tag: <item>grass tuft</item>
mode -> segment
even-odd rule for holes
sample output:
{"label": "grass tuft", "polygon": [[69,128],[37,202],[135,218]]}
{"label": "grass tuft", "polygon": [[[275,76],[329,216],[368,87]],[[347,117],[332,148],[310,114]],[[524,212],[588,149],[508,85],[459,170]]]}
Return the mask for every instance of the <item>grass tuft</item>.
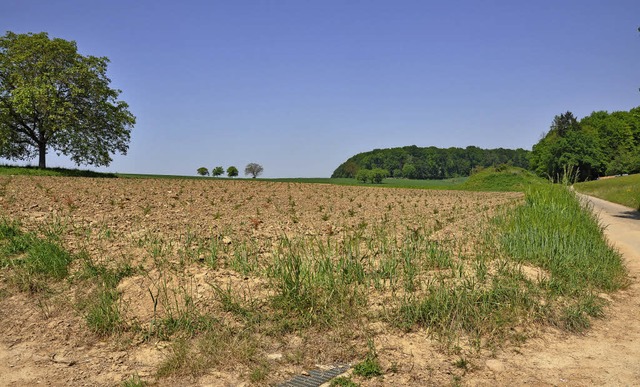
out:
{"label": "grass tuft", "polygon": [[353,368],[353,374],[359,376],[367,378],[371,378],[376,376],[380,376],[383,374],[374,345],[373,340],[369,340],[368,344],[369,350],[367,354],[365,359],[361,362],[356,364]]}
{"label": "grass tuft", "polygon": [[147,383],[138,376],[140,375],[135,374],[121,384],[124,387],[143,387],[147,386]]}
{"label": "grass tuft", "polygon": [[46,289],[48,280],[60,280],[68,276],[69,264],[73,261],[73,256],[59,245],[57,235],[51,234],[44,238],[31,233],[23,232],[20,228],[19,223],[1,219],[0,224],[0,267],[11,266],[14,270],[13,282],[21,289],[37,293]]}
{"label": "grass tuft", "polygon": [[85,313],[85,318],[90,329],[95,333],[102,336],[113,334],[118,332],[124,327],[124,322],[120,312],[119,303],[119,293],[114,289],[100,289],[97,293],[93,295],[92,300]]}
{"label": "grass tuft", "polygon": [[206,372],[210,368],[222,364],[244,364],[252,368],[250,377],[258,381],[264,379],[270,369],[257,358],[258,348],[258,343],[251,331],[243,330],[237,330],[217,323],[195,340],[190,340],[184,337],[178,337],[173,341],[165,358],[156,370],[159,377],[188,375],[199,376]]}
{"label": "grass tuft", "polygon": [[80,302],[79,306],[83,313],[88,326],[93,332],[101,336],[106,336],[121,333],[126,327],[126,323],[122,314],[122,304],[117,286],[123,278],[131,275],[135,272],[132,266],[128,263],[119,264],[116,268],[109,268],[103,265],[98,265],[91,261],[88,256],[84,256],[84,268],[81,278],[92,280],[96,283],[96,288],[87,298]]}
{"label": "grass tuft", "polygon": [[33,273],[41,274],[49,278],[58,279],[64,279],[68,274],[68,267],[72,260],[72,256],[57,244],[48,240],[34,238],[26,253],[26,257],[24,262],[25,268]]}
{"label": "grass tuft", "polygon": [[352,378],[347,377],[338,377],[334,379],[330,382],[330,387],[357,387],[360,386],[351,379]]}

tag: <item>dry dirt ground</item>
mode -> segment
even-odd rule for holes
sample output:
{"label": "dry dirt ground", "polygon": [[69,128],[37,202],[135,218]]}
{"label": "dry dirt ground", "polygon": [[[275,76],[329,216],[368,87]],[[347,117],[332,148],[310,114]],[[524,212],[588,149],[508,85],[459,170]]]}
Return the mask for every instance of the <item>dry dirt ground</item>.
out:
{"label": "dry dirt ground", "polygon": [[[239,295],[265,293],[264,280],[232,270],[237,251],[248,251],[251,265],[259,265],[272,258],[270,253],[283,237],[308,241],[327,240],[333,245],[360,232],[374,234],[382,228],[398,239],[403,234],[436,230],[440,238],[451,239],[455,233],[463,240],[471,240],[491,214],[503,206],[513,204],[523,197],[517,193],[486,193],[438,191],[240,181],[104,179],[78,179],[16,176],[0,178],[0,208],[2,216],[20,221],[24,229],[38,231],[44,225],[61,235],[65,247],[76,253],[84,252],[97,264],[110,265],[125,261],[144,268],[144,273],[124,278],[118,287],[124,303],[123,313],[127,321],[142,327],[138,333],[146,332],[155,313],[150,291],[156,293],[166,280],[169,285],[180,282],[202,311],[229,321],[233,317],[221,310],[209,283],[216,283],[223,289],[232,285]],[[158,385],[237,385],[250,379],[251,366],[232,358],[204,374],[155,379],[159,366],[171,352],[171,343],[155,337],[149,341],[134,331],[121,336],[101,338],[88,329],[78,305],[92,289],[78,288],[74,281],[63,281],[53,286],[51,295],[32,294],[11,289],[9,275],[0,273],[0,385],[119,385],[134,375]],[[290,334],[280,339],[267,338],[261,343],[260,354],[270,365],[270,372],[263,384],[282,382],[316,365],[361,359],[367,348],[367,338],[352,332],[365,330],[376,337],[376,345],[384,367],[396,368],[381,383],[423,385],[428,381],[449,382],[459,371],[453,364],[457,357],[440,353],[439,345],[422,332],[407,333],[390,332],[387,324],[375,323],[365,327],[343,326],[331,333]],[[220,248],[218,268],[206,264],[207,258],[194,253],[192,241],[208,241],[217,240]],[[72,272],[82,272],[82,261],[72,263]],[[288,356],[284,361],[269,359],[271,354]],[[371,307],[380,308],[383,302],[374,301]]]}
{"label": "dry dirt ground", "polygon": [[[64,241],[68,249],[86,249],[91,256],[111,260],[134,256],[142,266],[149,261],[148,252],[140,243],[157,237],[163,240],[183,240],[187,234],[202,232],[236,244],[238,240],[267,240],[277,234],[296,235],[326,235],[339,239],[342,230],[352,229],[365,221],[372,224],[383,219],[403,225],[398,232],[437,225],[444,232],[469,232],[496,208],[520,200],[522,195],[409,190],[388,190],[332,186],[237,182],[213,184],[202,181],[116,180],[12,177],[3,179],[0,203],[3,216],[21,220],[26,228],[33,229],[43,222],[71,224],[72,235]],[[612,295],[606,318],[594,321],[593,328],[584,335],[572,335],[549,328],[522,346],[469,358],[470,364],[465,373],[453,365],[458,356],[444,354],[424,331],[399,334],[380,323],[367,328],[376,336],[377,351],[386,370],[393,363],[397,371],[385,373],[384,378],[370,380],[366,385],[447,385],[457,381],[470,385],[636,385],[640,377],[640,222],[637,212],[593,199],[610,239],[625,256],[633,283],[627,290]],[[241,385],[247,382],[247,369],[222,367],[195,378],[154,379],[157,368],[166,355],[168,343],[161,340],[145,340],[125,335],[123,339],[98,337],[87,329],[83,317],[73,308],[73,293],[61,291],[61,297],[70,297],[68,304],[58,298],[56,302],[0,288],[0,342],[0,386],[102,386],[119,385],[135,374],[158,385]],[[132,305],[138,299],[140,305],[127,312],[140,321],[149,318],[148,277],[128,277],[118,288]],[[323,358],[322,348],[293,335],[273,349],[275,353],[295,347]],[[283,381],[315,364],[304,361],[275,371],[269,382]],[[212,273],[197,265],[192,278],[212,281],[223,275],[230,281],[244,279],[229,270]],[[207,295],[203,294],[202,303],[206,306]]]}

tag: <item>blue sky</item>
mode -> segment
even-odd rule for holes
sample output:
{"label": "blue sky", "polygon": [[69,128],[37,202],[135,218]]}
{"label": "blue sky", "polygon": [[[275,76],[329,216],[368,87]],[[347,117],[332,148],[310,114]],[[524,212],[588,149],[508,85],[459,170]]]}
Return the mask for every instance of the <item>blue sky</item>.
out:
{"label": "blue sky", "polygon": [[[249,161],[264,165],[264,177],[325,177],[351,155],[372,149],[410,145],[448,147],[531,148],[548,128],[554,116],[569,110],[580,118],[596,110],[627,110],[640,105],[640,0],[536,0],[450,1],[364,0],[107,1],[0,0],[0,32],[48,32],[50,36],[76,41],[81,54],[109,57],[109,76],[137,119],[127,156],[115,155],[111,166],[100,170],[136,173],[195,174],[196,168],[235,165],[242,171]],[[69,160],[49,154],[49,166],[74,166]]]}

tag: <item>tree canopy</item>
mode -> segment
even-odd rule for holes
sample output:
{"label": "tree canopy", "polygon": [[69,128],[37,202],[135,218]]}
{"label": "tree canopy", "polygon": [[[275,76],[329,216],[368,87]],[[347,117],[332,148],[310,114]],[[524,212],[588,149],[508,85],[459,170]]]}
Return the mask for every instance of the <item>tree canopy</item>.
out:
{"label": "tree canopy", "polygon": [[8,31],[5,36],[0,37],[0,157],[16,160],[30,160],[38,155],[39,167],[45,168],[48,148],[67,156],[78,165],[108,166],[112,160],[111,153],[119,152],[126,155],[131,129],[135,123],[135,118],[129,111],[126,103],[117,99],[121,91],[109,87],[110,79],[106,76],[108,57],[82,56],[78,53],[76,42],[56,38],[50,39],[47,33],[37,33],[17,34]]}
{"label": "tree canopy", "polygon": [[640,106],[627,112],[614,112],[598,111],[578,121],[570,111],[556,116],[553,121],[549,130],[538,143],[534,145],[530,157],[531,169],[540,176],[557,180],[562,179],[567,171],[572,171],[580,181],[592,180],[604,175],[609,175],[640,172]]}
{"label": "tree canopy", "polygon": [[222,166],[217,166],[212,169],[211,175],[215,177],[220,176],[224,174],[224,170]]}
{"label": "tree canopy", "polygon": [[234,166],[229,166],[227,169],[227,176],[230,177],[234,177],[238,176],[239,172],[237,168]]}
{"label": "tree canopy", "polygon": [[474,146],[470,146],[463,149],[454,147],[445,149],[433,147],[418,147],[414,145],[399,148],[379,149],[354,155],[338,167],[332,174],[332,178],[355,178],[359,170],[364,169],[368,170],[381,169],[388,171],[391,177],[398,178],[421,179],[444,179],[462,176],[469,176],[475,167],[486,167],[503,164],[509,164],[526,169],[528,165],[528,151],[521,149],[514,150],[501,148],[495,149],[482,149]]}

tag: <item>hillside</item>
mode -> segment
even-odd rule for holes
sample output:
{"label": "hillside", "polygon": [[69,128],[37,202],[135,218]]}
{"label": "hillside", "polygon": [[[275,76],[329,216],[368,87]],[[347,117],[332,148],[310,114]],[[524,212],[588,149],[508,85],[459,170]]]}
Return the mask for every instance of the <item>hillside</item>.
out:
{"label": "hillside", "polygon": [[338,167],[332,174],[331,178],[353,178],[359,169],[371,169],[380,168],[389,171],[389,177],[415,179],[445,179],[463,176],[469,176],[474,168],[481,167],[488,167],[503,164],[508,164],[527,169],[529,151],[522,149],[483,149],[473,146],[469,146],[465,148],[456,148],[418,147],[413,145],[404,147],[383,149],[378,149],[354,155]]}
{"label": "hillside", "polygon": [[549,181],[541,178],[529,171],[516,167],[503,166],[496,167],[490,167],[473,174],[462,184],[461,189],[473,191],[524,191],[529,187],[533,185],[538,185],[549,184]]}

